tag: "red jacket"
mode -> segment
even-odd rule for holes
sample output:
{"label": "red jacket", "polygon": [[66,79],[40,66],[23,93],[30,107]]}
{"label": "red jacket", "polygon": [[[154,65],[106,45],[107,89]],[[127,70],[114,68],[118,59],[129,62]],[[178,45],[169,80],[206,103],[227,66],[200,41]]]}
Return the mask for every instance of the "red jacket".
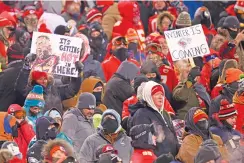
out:
{"label": "red jacket", "polygon": [[170,67],[166,65],[162,65],[159,69],[159,70],[161,77],[162,83],[165,83],[167,85],[171,92],[172,92],[174,88],[178,85],[178,81],[179,82],[175,72],[174,69],[173,69]]}
{"label": "red jacket", "polygon": [[129,163],[153,163],[157,158],[153,151],[152,150],[140,149],[134,149],[134,152],[131,158],[131,162]]}
{"label": "red jacket", "polygon": [[26,157],[28,146],[31,140],[35,135],[35,133],[32,127],[27,121],[23,121],[20,125],[20,127],[18,129],[18,137],[13,140],[18,144],[21,154],[22,152],[23,158],[24,159],[26,159]]}
{"label": "red jacket", "polygon": [[149,32],[148,31],[149,34],[155,32],[157,32],[157,16],[159,15],[156,14],[152,16],[149,18],[148,24],[148,28]]}
{"label": "red jacket", "polygon": [[230,48],[228,45],[229,41],[225,41],[221,46],[219,50],[219,58],[224,59],[234,59],[238,61],[238,60],[236,57],[235,59],[236,47]]}
{"label": "red jacket", "polygon": [[[130,116],[129,107],[129,105],[132,105],[137,103],[138,101],[137,97],[135,96],[137,95],[134,95],[132,96],[123,102],[122,116],[122,120],[127,117]],[[165,97],[164,104],[164,108],[167,112],[167,113],[171,115],[175,115],[175,112],[167,99]]]}
{"label": "red jacket", "polygon": [[[106,82],[108,82],[108,81],[117,70],[121,63],[121,61],[114,56],[113,55],[109,57],[109,59],[103,61],[101,65],[103,70]],[[137,65],[138,67],[140,66],[138,62],[136,60],[132,59],[128,59],[128,61],[133,63]]]}
{"label": "red jacket", "polygon": [[226,9],[227,14],[231,16],[236,16],[236,14],[234,10],[234,8],[235,4],[228,6]]}
{"label": "red jacket", "polygon": [[133,28],[131,29],[135,29],[139,38],[139,44],[142,51],[145,47],[145,36],[143,24],[142,25],[141,20],[138,25],[135,25],[133,22],[133,7],[136,2],[119,2],[118,7],[118,9],[122,18],[123,19],[117,22],[116,22],[113,28],[113,33],[118,33],[123,36],[125,36],[127,33],[128,29]]}
{"label": "red jacket", "polygon": [[234,128],[242,134],[244,134],[243,125],[244,127],[244,105],[235,103],[235,109],[237,110],[238,114],[236,122],[236,128]]}
{"label": "red jacket", "polygon": [[220,95],[220,91],[224,90],[223,89],[223,88],[222,84],[217,84],[213,89],[211,93],[211,99],[213,99],[219,95]]}

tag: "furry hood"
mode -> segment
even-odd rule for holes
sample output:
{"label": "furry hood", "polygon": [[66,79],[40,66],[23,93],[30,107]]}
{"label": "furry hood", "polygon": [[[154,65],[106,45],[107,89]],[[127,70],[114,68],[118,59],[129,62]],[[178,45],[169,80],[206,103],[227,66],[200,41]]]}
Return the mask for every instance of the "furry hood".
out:
{"label": "furry hood", "polygon": [[44,145],[42,151],[42,155],[45,157],[50,157],[49,154],[50,156],[50,152],[54,146],[60,146],[64,148],[67,154],[67,156],[71,156],[75,158],[75,156],[73,148],[69,143],[64,140],[60,139],[56,139],[54,140],[50,140],[47,142],[48,143]]}
{"label": "furry hood", "polygon": [[230,68],[238,68],[238,64],[236,60],[232,59],[230,59],[226,61],[223,68],[222,73],[220,77],[220,83],[225,83],[226,74],[226,70]]}
{"label": "furry hood", "polygon": [[161,24],[162,19],[166,16],[167,17],[171,20],[172,24],[174,22],[175,18],[170,12],[166,11],[165,11],[161,13],[160,13],[157,18],[157,30],[158,28],[159,32],[163,32],[163,30]]}
{"label": "furry hood", "polygon": [[0,152],[0,162],[3,163],[7,163],[11,160],[12,160],[14,156],[13,155],[8,149],[1,149]]}

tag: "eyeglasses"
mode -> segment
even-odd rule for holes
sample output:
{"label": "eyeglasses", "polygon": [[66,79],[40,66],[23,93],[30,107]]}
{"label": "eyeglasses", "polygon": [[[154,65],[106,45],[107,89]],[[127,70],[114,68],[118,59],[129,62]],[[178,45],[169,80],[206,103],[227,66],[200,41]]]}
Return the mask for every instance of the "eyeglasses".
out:
{"label": "eyeglasses", "polygon": [[115,46],[119,46],[123,45],[127,46],[128,44],[128,42],[126,38],[124,37],[119,37],[119,38],[114,40],[113,43]]}
{"label": "eyeglasses", "polygon": [[150,43],[152,44],[147,45],[146,50],[146,52],[152,52],[153,53],[162,52],[162,48],[161,45],[154,43]]}

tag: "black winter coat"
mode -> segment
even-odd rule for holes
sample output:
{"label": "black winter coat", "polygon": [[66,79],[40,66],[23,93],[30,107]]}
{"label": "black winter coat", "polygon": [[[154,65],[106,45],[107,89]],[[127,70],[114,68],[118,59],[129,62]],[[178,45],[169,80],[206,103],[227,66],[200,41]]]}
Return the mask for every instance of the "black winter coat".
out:
{"label": "black winter coat", "polygon": [[163,132],[165,136],[165,138],[162,143],[158,143],[156,144],[156,148],[154,152],[157,155],[155,156],[159,156],[163,154],[167,154],[170,152],[175,157],[178,152],[179,146],[176,134],[174,129],[173,124],[170,117],[166,111],[163,111],[163,115],[162,115],[157,111],[150,107],[146,106],[143,108],[138,109],[133,116],[133,118],[132,122],[133,126],[143,124],[151,124],[153,123],[162,127]]}
{"label": "black winter coat", "polygon": [[[44,114],[47,110],[48,110],[54,107],[58,109],[61,114],[63,114],[63,110],[62,101],[74,97],[78,92],[79,91],[82,80],[81,77],[77,77],[79,78],[71,78],[71,82],[68,84],[61,85],[57,86],[53,83],[50,80],[47,87],[45,88],[44,89],[44,93],[45,107],[43,111]],[[17,80],[15,89],[22,97],[26,98],[29,92],[33,89],[34,85],[31,84],[33,83],[28,83],[28,80],[30,72],[29,70],[22,69]]]}
{"label": "black winter coat", "polygon": [[[43,140],[39,140],[35,142],[31,147],[31,148],[28,149],[27,154],[27,163],[38,163],[43,161],[44,159],[45,158],[41,155],[42,149],[45,144],[47,144],[47,142]],[[40,162],[37,162],[38,161]]]}
{"label": "black winter coat", "polygon": [[123,77],[122,75],[115,73],[111,79],[109,81],[106,86],[105,96],[104,96],[103,100],[103,104],[107,106],[107,108],[113,109],[117,111],[120,115],[121,116],[122,114],[123,102],[134,94],[134,92],[128,80]]}
{"label": "black winter coat", "polygon": [[0,111],[2,111],[6,112],[11,104],[18,104],[22,107],[23,103],[24,98],[15,98],[18,97],[18,96],[14,90],[15,84],[21,69],[23,65],[23,62],[20,60],[17,61],[14,61],[9,64],[7,69],[6,69],[1,73],[0,80]]}

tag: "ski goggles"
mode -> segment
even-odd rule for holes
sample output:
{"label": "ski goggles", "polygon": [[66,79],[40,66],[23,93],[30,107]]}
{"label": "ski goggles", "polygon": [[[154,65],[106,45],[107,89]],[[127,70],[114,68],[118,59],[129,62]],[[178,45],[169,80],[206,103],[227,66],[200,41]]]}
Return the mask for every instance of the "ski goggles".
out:
{"label": "ski goggles", "polygon": [[146,50],[147,53],[152,52],[150,53],[155,53],[162,52],[162,48],[161,45],[154,43],[150,43],[152,44],[147,45],[145,50]]}
{"label": "ski goggles", "polygon": [[118,46],[119,46],[123,45],[128,46],[128,39],[127,41],[126,37],[118,37],[120,38],[115,38],[117,39],[113,40],[113,45]]}

